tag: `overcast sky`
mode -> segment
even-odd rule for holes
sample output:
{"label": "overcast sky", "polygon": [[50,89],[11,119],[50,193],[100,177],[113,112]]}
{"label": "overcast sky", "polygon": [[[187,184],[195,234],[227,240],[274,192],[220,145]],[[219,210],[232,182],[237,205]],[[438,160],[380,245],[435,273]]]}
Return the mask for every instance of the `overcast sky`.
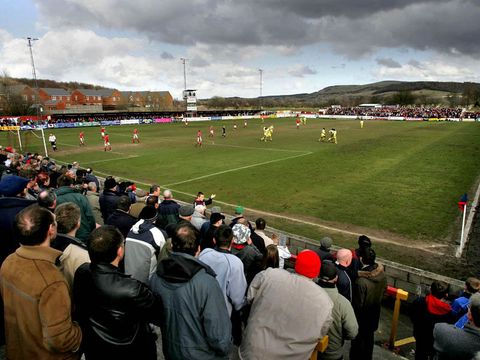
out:
{"label": "overcast sky", "polygon": [[38,78],[84,82],[127,90],[169,90],[175,98],[180,98],[184,85],[182,57],[187,59],[187,87],[198,89],[198,97],[227,96],[256,97],[260,94],[260,78],[259,69],[263,69],[263,95],[310,93],[331,85],[346,84],[361,84],[385,80],[480,81],[480,1],[473,0],[136,0],[0,0],[0,70],[14,77],[32,77],[30,60],[25,38],[29,36],[38,38],[33,47]]}

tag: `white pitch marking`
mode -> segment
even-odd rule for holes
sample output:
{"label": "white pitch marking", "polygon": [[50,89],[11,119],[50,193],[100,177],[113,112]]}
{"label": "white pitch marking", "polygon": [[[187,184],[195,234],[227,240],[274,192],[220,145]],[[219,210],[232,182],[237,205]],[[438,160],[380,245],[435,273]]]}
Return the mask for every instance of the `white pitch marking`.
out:
{"label": "white pitch marking", "polygon": [[312,154],[312,152],[305,152],[305,153],[278,159],[257,163],[240,167],[222,171],[205,175],[199,177],[193,178],[178,182],[162,185],[168,187],[182,184],[194,181],[203,179],[214,176],[246,169],[254,167],[268,164],[287,160],[308,155]]}
{"label": "white pitch marking", "polygon": [[[281,214],[278,214],[265,211],[245,207],[245,210],[256,213],[261,214],[268,216],[287,220],[303,224],[317,227],[336,232],[354,236],[358,237],[363,234],[338,228],[309,221],[299,219]],[[444,255],[444,253],[439,251],[435,251],[434,247],[445,247],[441,245],[418,245],[408,244],[409,247],[417,249],[434,254],[440,255]],[[370,238],[378,242],[390,244],[400,246],[404,246],[404,245],[396,241],[369,235]],[[216,203],[229,206],[233,208],[238,205],[220,201],[216,199],[215,201]],[[184,192],[179,190],[171,189],[173,191],[186,195],[191,195],[193,198],[197,195]]]}

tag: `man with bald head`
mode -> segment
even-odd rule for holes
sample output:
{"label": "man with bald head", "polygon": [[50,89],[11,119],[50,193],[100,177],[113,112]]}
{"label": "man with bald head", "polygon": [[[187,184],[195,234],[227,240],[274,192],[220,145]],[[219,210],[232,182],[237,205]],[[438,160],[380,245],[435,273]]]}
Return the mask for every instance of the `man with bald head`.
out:
{"label": "man with bald head", "polygon": [[156,222],[156,226],[161,228],[165,230],[169,224],[174,224],[178,223],[179,219],[179,210],[180,206],[177,202],[173,200],[173,195],[170,189],[166,189],[163,193],[164,200],[160,203],[157,210],[158,212],[158,217]]}
{"label": "man with bald head", "polygon": [[348,267],[352,261],[352,252],[347,249],[340,249],[337,253],[337,258],[336,265],[338,272],[338,277],[337,284],[338,292],[346,298],[351,302],[352,300],[352,281],[348,273]]}

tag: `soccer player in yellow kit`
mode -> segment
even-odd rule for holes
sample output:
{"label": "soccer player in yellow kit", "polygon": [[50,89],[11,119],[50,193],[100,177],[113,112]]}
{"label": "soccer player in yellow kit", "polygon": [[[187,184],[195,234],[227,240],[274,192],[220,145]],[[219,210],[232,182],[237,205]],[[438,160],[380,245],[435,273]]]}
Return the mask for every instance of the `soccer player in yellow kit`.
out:
{"label": "soccer player in yellow kit", "polygon": [[323,142],[327,141],[326,140],[326,132],[325,128],[322,128],[320,137],[318,141]]}

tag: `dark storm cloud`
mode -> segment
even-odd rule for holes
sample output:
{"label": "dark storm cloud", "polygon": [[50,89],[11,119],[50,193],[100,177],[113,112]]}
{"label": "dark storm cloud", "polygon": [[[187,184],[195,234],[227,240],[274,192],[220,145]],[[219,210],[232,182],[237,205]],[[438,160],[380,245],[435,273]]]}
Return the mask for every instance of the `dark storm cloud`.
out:
{"label": "dark storm cloud", "polygon": [[336,51],[351,57],[367,54],[382,48],[410,48],[418,50],[432,50],[442,53],[458,53],[473,55],[480,54],[480,44],[477,40],[480,34],[480,3],[475,0],[297,0],[230,1],[226,0],[205,0],[189,1],[167,0],[138,0],[134,2],[119,0],[99,0],[94,2],[53,0],[36,0],[43,23],[55,28],[68,26],[89,28],[104,27],[112,30],[133,31],[145,35],[152,40],[182,45],[203,44],[212,45],[259,46],[263,45],[282,46],[299,46],[323,43],[330,45]]}
{"label": "dark storm cloud", "polygon": [[402,67],[401,64],[391,58],[379,58],[375,60],[378,64],[389,68],[400,68]]}

